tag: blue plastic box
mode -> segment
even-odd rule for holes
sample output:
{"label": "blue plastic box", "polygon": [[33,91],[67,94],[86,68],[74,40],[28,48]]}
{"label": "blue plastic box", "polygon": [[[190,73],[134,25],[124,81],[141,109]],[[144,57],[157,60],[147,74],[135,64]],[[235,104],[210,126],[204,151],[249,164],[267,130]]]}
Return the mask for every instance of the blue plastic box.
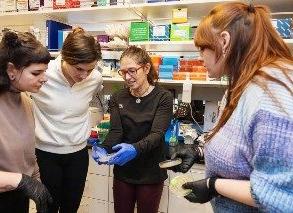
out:
{"label": "blue plastic box", "polygon": [[170,73],[171,72],[172,73],[174,69],[174,66],[172,65],[159,65],[159,73],[163,72],[167,72]]}
{"label": "blue plastic box", "polygon": [[287,39],[292,38],[293,34],[292,27],[292,23],[293,19],[291,18],[287,18],[285,19],[273,19],[272,22],[275,28],[279,34],[282,38]]}
{"label": "blue plastic box", "polygon": [[155,26],[151,26],[150,29],[150,40],[153,41],[169,41],[170,39],[170,25],[159,25]]}
{"label": "blue plastic box", "polygon": [[172,79],[173,77],[173,72],[159,72],[159,79]]}
{"label": "blue plastic box", "polygon": [[162,59],[162,64],[165,65],[172,65],[174,68],[175,69],[177,70],[178,69],[179,57],[177,56],[164,56]]}

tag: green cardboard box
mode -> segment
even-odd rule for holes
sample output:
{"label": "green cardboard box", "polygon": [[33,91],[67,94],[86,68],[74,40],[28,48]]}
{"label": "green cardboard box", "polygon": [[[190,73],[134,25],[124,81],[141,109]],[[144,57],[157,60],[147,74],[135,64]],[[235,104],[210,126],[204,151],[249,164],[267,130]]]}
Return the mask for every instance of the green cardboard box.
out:
{"label": "green cardboard box", "polygon": [[130,35],[130,41],[149,41],[149,27],[150,27],[148,22],[131,22]]}
{"label": "green cardboard box", "polygon": [[181,41],[190,40],[190,27],[191,29],[190,23],[185,23],[183,24],[172,24],[171,26],[170,41]]}

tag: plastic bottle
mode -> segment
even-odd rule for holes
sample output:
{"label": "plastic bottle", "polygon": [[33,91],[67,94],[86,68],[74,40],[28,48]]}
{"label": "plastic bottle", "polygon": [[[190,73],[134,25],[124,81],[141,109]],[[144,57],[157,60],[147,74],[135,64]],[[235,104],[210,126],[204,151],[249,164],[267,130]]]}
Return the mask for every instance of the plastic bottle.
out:
{"label": "plastic bottle", "polygon": [[183,84],[182,98],[182,102],[187,103],[191,103],[192,86],[192,82],[190,80],[189,74],[188,72],[186,79],[186,80]]}

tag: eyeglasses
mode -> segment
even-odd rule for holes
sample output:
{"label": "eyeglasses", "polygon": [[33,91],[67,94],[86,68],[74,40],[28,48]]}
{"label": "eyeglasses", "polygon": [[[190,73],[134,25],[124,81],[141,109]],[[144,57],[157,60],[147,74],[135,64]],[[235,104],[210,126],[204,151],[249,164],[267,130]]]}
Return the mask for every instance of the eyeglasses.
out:
{"label": "eyeglasses", "polygon": [[118,70],[118,74],[123,77],[125,77],[127,73],[132,77],[135,77],[137,73],[137,71],[143,67],[145,66],[143,65],[137,68],[133,67],[126,69],[122,69]]}

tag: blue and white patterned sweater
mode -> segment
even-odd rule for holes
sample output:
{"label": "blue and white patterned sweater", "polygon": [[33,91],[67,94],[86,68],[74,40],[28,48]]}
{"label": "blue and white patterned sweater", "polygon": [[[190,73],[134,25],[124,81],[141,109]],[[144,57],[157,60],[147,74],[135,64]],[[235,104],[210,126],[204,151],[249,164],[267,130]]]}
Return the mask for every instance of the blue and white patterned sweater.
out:
{"label": "blue and white patterned sweater", "polygon": [[[221,196],[212,200],[212,204],[215,212],[287,212],[285,213],[293,212],[293,97],[285,88],[275,83],[270,82],[268,86],[273,95],[278,100],[279,105],[258,85],[251,83],[246,89],[240,99],[236,108],[227,122],[205,147],[205,156],[207,177],[219,177],[242,180],[250,180],[252,195],[259,208],[254,208],[228,199]],[[266,68],[265,71],[286,83],[292,91],[292,84],[286,79],[282,73],[272,68]],[[293,79],[292,71],[289,75]],[[282,109],[279,106],[281,103]]]}

